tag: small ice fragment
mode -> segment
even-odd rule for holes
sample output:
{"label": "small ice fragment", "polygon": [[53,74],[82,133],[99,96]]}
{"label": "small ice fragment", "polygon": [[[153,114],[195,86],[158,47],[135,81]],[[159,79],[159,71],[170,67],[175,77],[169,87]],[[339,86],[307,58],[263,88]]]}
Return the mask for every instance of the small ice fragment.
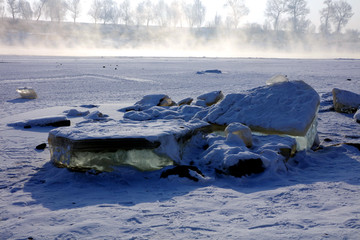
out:
{"label": "small ice fragment", "polygon": [[252,147],[252,134],[250,128],[245,125],[242,124],[237,122],[233,122],[235,123],[230,123],[225,130],[226,135],[228,139],[231,138],[240,138],[245,144],[248,148]]}
{"label": "small ice fragment", "polygon": [[287,75],[276,75],[274,76],[268,80],[266,82],[267,85],[270,85],[281,82],[287,82],[289,81],[287,77]]}
{"label": "small ice fragment", "polygon": [[32,88],[24,87],[22,88],[18,88],[16,91],[20,94],[21,98],[26,99],[35,99],[37,98],[37,94],[36,93]]}

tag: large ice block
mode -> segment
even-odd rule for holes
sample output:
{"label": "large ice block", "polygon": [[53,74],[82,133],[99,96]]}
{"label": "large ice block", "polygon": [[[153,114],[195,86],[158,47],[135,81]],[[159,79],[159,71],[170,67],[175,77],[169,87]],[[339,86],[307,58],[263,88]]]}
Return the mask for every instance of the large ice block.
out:
{"label": "large ice block", "polygon": [[195,133],[209,126],[209,124],[199,120],[199,121],[186,122],[182,120],[156,120],[158,121],[135,122],[131,121],[125,122],[114,121],[85,123],[72,127],[57,129],[50,131],[48,140],[50,148],[51,161],[59,166],[79,170],[86,170],[93,169],[99,171],[112,171],[116,166],[129,165],[144,171],[156,170],[180,161],[182,156],[181,145]]}
{"label": "large ice block", "polygon": [[234,122],[239,122],[250,127],[252,131],[267,134],[287,135],[295,137],[298,141],[298,150],[309,148],[312,144],[316,136],[317,118],[317,113],[319,108],[320,100],[318,93],[310,86],[302,81],[292,81],[290,82],[281,82],[266,86],[256,88],[248,91],[242,94],[230,94],[226,96],[224,100],[210,110],[208,115],[203,119],[207,122],[225,126]]}

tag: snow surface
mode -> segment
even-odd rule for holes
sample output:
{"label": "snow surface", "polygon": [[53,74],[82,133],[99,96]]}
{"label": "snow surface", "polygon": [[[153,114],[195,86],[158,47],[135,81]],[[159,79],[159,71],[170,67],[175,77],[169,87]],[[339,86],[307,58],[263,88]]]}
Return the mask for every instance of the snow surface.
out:
{"label": "snow surface", "polygon": [[[240,239],[358,239],[360,228],[360,207],[359,203],[360,185],[360,156],[358,148],[338,144],[343,142],[360,143],[360,125],[354,121],[353,114],[342,114],[329,110],[331,92],[334,87],[359,93],[360,61],[348,59],[318,60],[284,59],[132,58],[70,58],[2,56],[0,60],[0,147],[0,235],[2,239],[114,239]],[[176,101],[189,97],[195,98],[204,93],[221,90],[224,94],[237,93],[264,85],[266,80],[279,73],[288,75],[289,80],[303,80],[317,91],[321,97],[318,130],[320,141],[323,147],[316,151],[299,152],[282,167],[278,164],[261,174],[240,178],[214,174],[207,168],[201,169],[206,177],[197,182],[173,176],[167,179],[160,179],[161,171],[142,172],[126,167],[117,172],[97,174],[73,172],[55,167],[50,161],[49,149],[40,152],[34,148],[39,144],[47,141],[48,133],[52,128],[34,127],[30,129],[16,129],[6,124],[50,116],[65,115],[64,111],[75,109],[81,112],[89,110],[86,106],[97,105],[90,111],[98,111],[109,116],[113,120],[121,120],[125,114],[116,110],[130,105],[149,94],[166,94]],[[223,147],[224,137],[212,134],[208,140],[212,142],[204,154],[204,149],[193,149],[188,155],[208,161],[215,150]],[[283,161],[263,141],[260,135],[252,140],[263,147],[255,150],[269,159]],[[22,86],[34,87],[39,98],[32,100],[19,98],[16,89]],[[195,74],[200,69],[221,69],[222,74]],[[85,121],[94,121],[81,116],[70,119],[72,124]],[[235,155],[241,154],[240,147],[232,146],[236,150]],[[187,111],[193,111],[195,106],[184,106]],[[204,141],[200,138],[193,138],[194,143]],[[105,66],[118,66],[116,70]],[[226,162],[231,164],[232,159],[228,158]]]}

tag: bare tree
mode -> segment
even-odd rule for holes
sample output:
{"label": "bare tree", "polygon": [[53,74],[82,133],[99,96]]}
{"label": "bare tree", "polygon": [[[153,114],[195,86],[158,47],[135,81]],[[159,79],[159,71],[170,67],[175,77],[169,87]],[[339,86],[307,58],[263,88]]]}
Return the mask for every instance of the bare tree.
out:
{"label": "bare tree", "polygon": [[5,17],[5,13],[4,0],[0,0],[0,18],[4,18]]}
{"label": "bare tree", "polygon": [[29,2],[25,0],[19,0],[18,10],[21,17],[22,18],[26,20],[32,19],[33,13],[31,6]]}
{"label": "bare tree", "polygon": [[114,0],[104,0],[100,3],[102,4],[100,16],[100,19],[102,19],[104,24],[109,23],[107,22],[116,23],[118,20],[118,9],[116,4]]}
{"label": "bare tree", "polygon": [[201,0],[194,0],[194,2],[192,6],[192,10],[193,24],[198,27],[201,27],[203,24],[205,18],[206,10],[205,6],[202,4]]}
{"label": "bare tree", "polygon": [[19,11],[18,10],[18,0],[7,0],[7,4],[9,12],[10,12],[13,19],[14,21],[16,17],[16,15],[17,15]]}
{"label": "bare tree", "polygon": [[165,0],[159,0],[159,1],[154,7],[154,15],[155,19],[159,26],[165,26],[168,24],[169,12],[169,8],[165,2],[163,1]]}
{"label": "bare tree", "polygon": [[102,1],[100,0],[93,0],[89,10],[88,13],[88,15],[92,17],[94,21],[95,24],[97,24],[97,22],[100,18],[101,17],[102,5]]}
{"label": "bare tree", "polygon": [[320,19],[321,23],[320,28],[320,32],[324,33],[326,35],[330,33],[331,29],[331,23],[330,21],[334,13],[334,9],[332,0],[325,0],[324,2],[325,6],[324,8],[320,10]]}
{"label": "bare tree", "polygon": [[229,8],[230,10],[227,21],[230,22],[233,27],[233,28],[237,29],[240,23],[241,18],[249,14],[249,10],[245,5],[243,0],[227,0],[225,6]]}
{"label": "bare tree", "polygon": [[341,1],[334,2],[333,7],[333,15],[331,19],[336,26],[336,32],[339,33],[340,33],[343,27],[345,27],[348,22],[354,14],[352,11],[352,8],[350,4],[343,0],[339,0]]}
{"label": "bare tree", "polygon": [[179,23],[181,27],[182,26],[182,22],[183,10],[181,4],[178,4],[180,3],[176,1],[172,1],[169,7],[169,17],[170,25],[174,26],[175,27],[179,25]]}
{"label": "bare tree", "polygon": [[67,11],[67,5],[65,1],[63,0],[48,0],[46,3],[46,13],[47,17],[49,17],[51,21],[55,21],[59,22],[63,21],[66,15]]}
{"label": "bare tree", "polygon": [[67,3],[67,7],[71,14],[71,16],[73,20],[74,23],[76,23],[76,19],[79,17],[81,8],[80,5],[80,0],[68,0]]}
{"label": "bare tree", "polygon": [[265,15],[270,23],[272,23],[273,27],[274,30],[277,31],[279,30],[280,20],[281,22],[281,17],[287,10],[287,1],[285,0],[268,0],[266,5],[265,14]]}
{"label": "bare tree", "polygon": [[154,18],[154,12],[153,5],[150,0],[145,0],[147,1],[143,1],[138,4],[136,10],[136,20],[138,25],[143,25],[145,21],[145,24],[146,26],[150,26],[149,25]]}
{"label": "bare tree", "polygon": [[125,0],[121,3],[120,4],[119,11],[119,15],[120,19],[122,19],[125,25],[129,25],[132,21],[132,14],[131,9],[130,0]]}
{"label": "bare tree", "polygon": [[290,20],[291,26],[293,32],[298,33],[304,32],[307,28],[309,26],[310,22],[306,17],[310,12],[309,7],[308,9],[306,0],[288,0],[287,7],[287,11],[290,16]]}
{"label": "bare tree", "polygon": [[33,3],[34,14],[36,21],[38,21],[42,15],[43,14],[44,6],[46,5],[47,1],[48,0],[38,0]]}

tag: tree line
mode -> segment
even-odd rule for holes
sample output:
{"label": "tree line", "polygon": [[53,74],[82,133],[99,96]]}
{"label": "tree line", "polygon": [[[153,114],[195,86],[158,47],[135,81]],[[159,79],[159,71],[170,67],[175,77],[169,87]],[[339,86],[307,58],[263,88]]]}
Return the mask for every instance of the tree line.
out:
{"label": "tree line", "polygon": [[[173,0],[172,2],[168,3],[163,0],[154,1],[146,0],[141,1],[132,7],[130,0],[92,0],[86,14],[92,19],[94,23],[134,25],[140,26],[183,27],[197,28],[204,27],[211,27],[235,29],[239,28],[242,20],[249,14],[249,10],[243,0],[223,0],[223,7],[226,13],[224,16],[217,14],[211,20],[205,21],[206,11],[206,7],[201,0],[193,0],[192,2],[178,1]],[[0,18],[6,18],[32,20],[48,20],[58,22],[66,21],[70,18],[75,24],[83,13],[84,5],[88,3],[86,0],[34,0],[30,2],[27,0],[0,0]],[[311,31],[315,32],[315,28],[308,17],[310,11],[306,0],[267,0],[264,14],[265,22],[261,28],[266,30],[281,31],[290,31],[299,34]],[[321,24],[318,31],[326,35],[333,33],[340,33],[345,27],[354,14],[351,5],[344,0],[324,0],[323,7],[319,13]]]}

